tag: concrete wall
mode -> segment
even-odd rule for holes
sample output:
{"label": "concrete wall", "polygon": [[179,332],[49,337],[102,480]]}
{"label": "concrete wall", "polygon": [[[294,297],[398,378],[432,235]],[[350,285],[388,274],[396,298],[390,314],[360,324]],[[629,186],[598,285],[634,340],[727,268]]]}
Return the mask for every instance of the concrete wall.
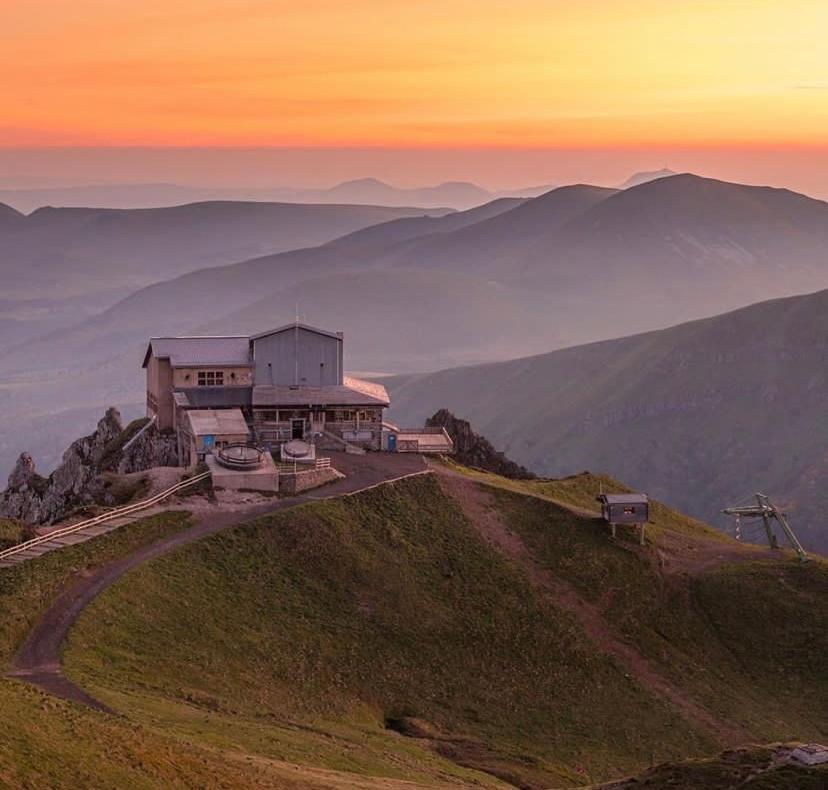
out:
{"label": "concrete wall", "polygon": [[279,492],[285,494],[292,495],[320,486],[338,479],[342,476],[337,470],[330,468],[325,468],[301,471],[294,474],[282,472],[279,477]]}
{"label": "concrete wall", "polygon": [[293,385],[316,386],[341,385],[343,381],[343,338],[324,335],[299,327],[292,327],[275,334],[265,336],[252,342],[255,368],[255,385]]}

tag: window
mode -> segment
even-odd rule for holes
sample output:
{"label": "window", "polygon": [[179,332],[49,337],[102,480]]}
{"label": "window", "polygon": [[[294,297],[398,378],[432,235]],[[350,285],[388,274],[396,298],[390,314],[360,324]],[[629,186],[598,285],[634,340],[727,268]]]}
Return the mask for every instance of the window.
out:
{"label": "window", "polygon": [[633,506],[631,506],[627,505],[629,506],[624,506],[623,511],[624,515],[634,515],[637,509]]}
{"label": "window", "polygon": [[224,386],[224,371],[216,371],[206,370],[198,372],[198,386]]}
{"label": "window", "polygon": [[355,411],[344,409],[326,410],[326,422],[347,422],[355,420]]}

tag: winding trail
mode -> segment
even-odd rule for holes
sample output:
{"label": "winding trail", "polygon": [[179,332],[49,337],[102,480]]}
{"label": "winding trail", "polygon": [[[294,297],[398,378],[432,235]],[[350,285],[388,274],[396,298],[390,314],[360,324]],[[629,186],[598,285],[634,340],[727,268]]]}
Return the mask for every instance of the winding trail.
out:
{"label": "winding trail", "polygon": [[143,547],[125,557],[82,574],[75,583],[56,598],[26,639],[16,656],[8,677],[28,682],[56,696],[83,704],[101,712],[114,713],[111,709],[92,697],[63,674],[61,663],[61,649],[70,629],[84,609],[100,594],[130,570],[161,555],[226,529],[241,525],[257,517],[284,510],[302,503],[347,496],[414,475],[431,473],[421,456],[412,454],[373,454],[354,456],[343,453],[332,453],[332,464],[347,475],[316,493],[311,492],[230,513],[211,513],[202,517],[190,528]]}

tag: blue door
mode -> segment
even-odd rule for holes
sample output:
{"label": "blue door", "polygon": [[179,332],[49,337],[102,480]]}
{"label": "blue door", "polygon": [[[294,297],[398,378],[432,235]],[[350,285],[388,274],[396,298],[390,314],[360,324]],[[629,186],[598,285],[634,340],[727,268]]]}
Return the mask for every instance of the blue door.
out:
{"label": "blue door", "polygon": [[387,446],[389,452],[397,452],[397,438],[396,434],[391,433],[388,437],[388,441]]}

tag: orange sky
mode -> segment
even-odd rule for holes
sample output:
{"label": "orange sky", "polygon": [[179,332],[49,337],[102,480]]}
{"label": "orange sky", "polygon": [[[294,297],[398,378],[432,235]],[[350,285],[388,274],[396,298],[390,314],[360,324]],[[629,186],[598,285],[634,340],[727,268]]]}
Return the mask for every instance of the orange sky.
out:
{"label": "orange sky", "polygon": [[289,0],[0,0],[1,146],[196,146],[591,147],[748,145],[786,147],[824,145],[828,137],[828,3],[823,0],[411,0]]}

